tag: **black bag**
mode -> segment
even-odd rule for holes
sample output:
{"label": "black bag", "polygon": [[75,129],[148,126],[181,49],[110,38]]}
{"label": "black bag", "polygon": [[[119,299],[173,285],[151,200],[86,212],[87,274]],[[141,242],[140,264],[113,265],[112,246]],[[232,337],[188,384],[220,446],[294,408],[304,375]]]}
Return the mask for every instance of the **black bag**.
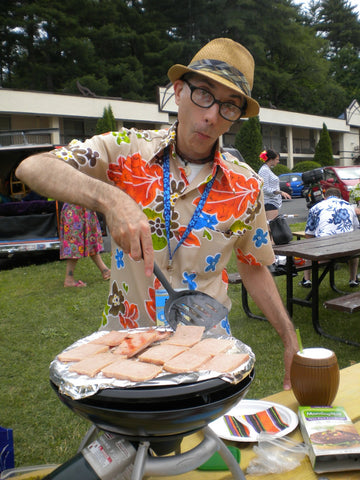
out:
{"label": "black bag", "polygon": [[293,235],[287,222],[285,217],[283,215],[279,215],[269,222],[270,231],[274,242],[276,245],[285,244],[289,243],[292,239]]}

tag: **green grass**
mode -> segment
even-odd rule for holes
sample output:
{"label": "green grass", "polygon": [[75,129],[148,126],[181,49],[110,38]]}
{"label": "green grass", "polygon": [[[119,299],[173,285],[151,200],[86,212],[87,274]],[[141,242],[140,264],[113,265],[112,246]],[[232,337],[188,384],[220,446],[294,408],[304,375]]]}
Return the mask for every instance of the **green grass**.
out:
{"label": "green grass", "polygon": [[[60,402],[49,384],[49,365],[55,355],[74,341],[98,329],[104,304],[108,291],[108,283],[103,281],[92,261],[86,259],[79,262],[76,272],[76,278],[80,278],[88,284],[87,288],[63,289],[65,263],[60,261],[5,270],[0,273],[0,426],[13,429],[14,437],[16,466],[21,466],[48,463],[61,463],[74,455],[82,438],[89,426],[88,422],[74,414]],[[268,322],[247,318],[242,309],[240,286],[233,285],[229,291],[233,304],[230,319],[233,335],[251,346],[256,355],[256,376],[248,394],[248,398],[261,398],[269,394],[282,390],[283,368],[282,356],[283,350],[282,343]],[[294,324],[300,329],[304,347],[323,346],[335,351],[341,368],[360,361],[360,349],[323,338],[315,333],[312,326],[310,309],[294,306]],[[321,323],[326,330],[360,342],[359,314],[347,315],[321,309]],[[340,288],[347,289],[348,275],[347,265],[342,265],[336,272],[336,281]],[[321,287],[321,301],[334,295],[325,279]],[[285,277],[277,277],[276,281],[283,299],[285,299]],[[295,291],[299,296],[307,293],[298,285],[294,279]],[[305,224],[293,224],[291,230],[302,230]],[[110,265],[110,254],[102,254],[106,263]],[[229,266],[229,271],[235,271],[234,260]],[[249,298],[252,311],[258,311]]]}

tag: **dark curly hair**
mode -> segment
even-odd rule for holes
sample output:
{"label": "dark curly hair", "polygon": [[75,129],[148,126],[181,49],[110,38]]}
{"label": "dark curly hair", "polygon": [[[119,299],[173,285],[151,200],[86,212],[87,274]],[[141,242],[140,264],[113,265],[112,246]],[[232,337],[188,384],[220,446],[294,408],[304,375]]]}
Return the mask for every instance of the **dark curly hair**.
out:
{"label": "dark curly hair", "polygon": [[280,155],[276,152],[270,149],[267,149],[266,152],[267,156],[267,160],[275,159],[275,158],[279,156]]}

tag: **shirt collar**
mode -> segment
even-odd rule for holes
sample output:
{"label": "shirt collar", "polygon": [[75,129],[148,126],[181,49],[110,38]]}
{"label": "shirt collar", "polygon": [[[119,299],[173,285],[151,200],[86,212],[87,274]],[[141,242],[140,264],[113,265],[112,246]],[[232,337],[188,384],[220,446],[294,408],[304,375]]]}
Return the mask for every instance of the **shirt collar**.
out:
{"label": "shirt collar", "polygon": [[[211,175],[214,175],[218,166],[225,176],[232,191],[236,191],[237,182],[237,178],[240,173],[238,166],[252,170],[246,163],[240,161],[233,156],[224,153],[220,151],[219,141],[217,141],[215,148],[213,164],[212,163]],[[166,136],[161,141],[157,150],[152,158],[151,162],[159,162],[162,157],[162,153],[165,148],[170,147],[170,158],[175,149],[176,141],[176,136],[178,121],[176,121],[169,129]]]}

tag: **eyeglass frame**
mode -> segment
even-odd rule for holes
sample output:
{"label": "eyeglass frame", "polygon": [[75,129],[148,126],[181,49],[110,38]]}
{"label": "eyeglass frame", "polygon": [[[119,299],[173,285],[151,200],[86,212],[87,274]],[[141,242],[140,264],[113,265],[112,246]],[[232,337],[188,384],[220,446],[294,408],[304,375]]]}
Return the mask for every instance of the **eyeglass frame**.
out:
{"label": "eyeglass frame", "polygon": [[[193,103],[197,106],[201,108],[211,108],[215,104],[219,105],[219,115],[227,121],[234,123],[239,121],[244,113],[246,113],[247,105],[246,97],[244,99],[244,104],[240,107],[230,102],[222,102],[216,99],[214,95],[209,91],[205,88],[193,85],[186,78],[182,77],[181,80],[185,82],[188,86],[190,90],[190,98]],[[212,97],[213,97],[213,101],[210,105],[206,106],[200,105],[193,100],[193,93],[196,89],[204,91]],[[231,120],[227,118],[221,113],[221,109],[223,105],[230,105],[239,109],[241,115],[235,120]]]}

